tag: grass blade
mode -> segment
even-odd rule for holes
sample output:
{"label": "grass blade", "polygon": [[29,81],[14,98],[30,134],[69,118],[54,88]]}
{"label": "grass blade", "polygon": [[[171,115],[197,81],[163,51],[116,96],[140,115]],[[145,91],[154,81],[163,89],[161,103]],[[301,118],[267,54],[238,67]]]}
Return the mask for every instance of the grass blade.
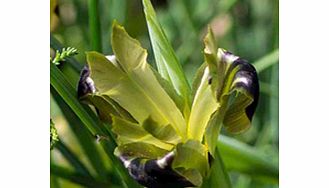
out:
{"label": "grass blade", "polygon": [[63,167],[57,165],[51,164],[50,167],[51,170],[51,174],[57,177],[61,178],[66,179],[73,182],[81,185],[85,187],[98,187],[102,188],[109,187],[111,186],[108,184],[96,181],[95,179],[89,176],[86,176],[80,173],[76,172],[74,172]]}
{"label": "grass blade", "polygon": [[253,64],[255,67],[258,73],[259,73],[275,64],[279,62],[279,49],[277,49],[272,52],[264,56],[258,60],[254,63]]}
{"label": "grass blade", "polygon": [[98,125],[100,123],[94,120],[97,118],[90,115],[93,113],[88,113],[86,110],[78,100],[76,96],[76,92],[75,90],[65,78],[63,74],[55,65],[51,64],[50,63],[51,68],[50,72],[50,76],[51,84],[54,88],[61,96],[64,100],[76,114],[89,130],[92,134],[94,137],[98,134],[102,134],[103,132]]}
{"label": "grass blade", "polygon": [[128,2],[126,1],[121,1],[111,0],[110,3],[110,8],[111,22],[114,19],[118,20],[120,23],[124,23],[124,22],[126,18],[126,11],[128,4]]}
{"label": "grass blade", "polygon": [[215,154],[215,158],[212,165],[211,169],[211,173],[209,179],[206,180],[202,187],[204,188],[211,187],[217,187],[220,185],[221,188],[230,188],[232,187],[229,176],[226,169],[218,148],[216,148]]}
{"label": "grass blade", "polygon": [[77,172],[83,175],[88,177],[92,177],[90,173],[86,167],[84,165],[70,149],[61,141],[59,141],[56,146],[56,147],[67,160],[73,166]]}
{"label": "grass blade", "polygon": [[[277,144],[279,141],[278,134],[279,136],[279,98],[277,97],[271,97],[270,100],[270,105],[269,109],[270,115],[270,120],[272,129],[271,133],[272,131],[271,139],[272,137],[272,144]],[[270,85],[274,88],[273,91],[273,95],[271,96],[279,96],[279,72],[279,67],[280,66],[276,65],[271,68],[271,76]]]}
{"label": "grass blade", "polygon": [[157,67],[159,72],[161,76],[170,82],[175,89],[179,95],[183,97],[186,105],[190,106],[191,101],[190,100],[190,87],[183,71],[182,67],[177,58],[172,47],[171,46],[161,26],[156,17],[156,15],[151,3],[150,0],[143,0],[144,12],[146,19],[152,46],[155,57]]}
{"label": "grass blade", "polygon": [[102,52],[101,33],[100,23],[99,12],[98,3],[100,2],[97,0],[88,0],[88,9],[89,23],[89,27],[91,35],[91,40],[92,50],[99,51],[97,52]]}
{"label": "grass blade", "polygon": [[[169,1],[168,14],[170,14],[173,19],[172,20],[176,27],[179,28],[178,32],[180,37],[182,41],[182,44],[178,47],[176,49],[176,53],[179,58],[181,64],[184,66],[191,59],[194,59],[196,63],[197,62],[202,62],[201,58],[200,53],[192,53],[198,51],[202,51],[202,47],[200,44],[200,40],[195,25],[196,24],[193,19],[189,13],[186,1],[180,1],[182,0],[178,1]],[[184,25],[184,27],[180,26]]]}
{"label": "grass blade", "polygon": [[98,151],[95,142],[95,138],[91,136],[91,134],[84,128],[86,127],[80,126],[83,124],[70,108],[64,101],[56,91],[53,87],[51,87],[51,91],[52,95],[59,106],[62,112],[62,113],[68,122],[71,129],[75,135],[80,145],[90,162],[93,167],[102,180],[106,181],[106,169],[99,152]]}
{"label": "grass blade", "polygon": [[[51,174],[50,177],[50,187],[53,188],[61,188],[59,181],[59,178],[54,176],[54,175]],[[52,165],[53,161],[53,156],[51,151],[50,156],[50,162]]]}
{"label": "grass blade", "polygon": [[221,152],[223,160],[228,170],[236,171],[248,174],[252,177],[262,179],[272,183],[278,183],[279,179],[279,171],[278,166],[270,162],[261,154],[255,149],[249,146],[234,139],[221,135],[217,146]]}
{"label": "grass blade", "polygon": [[59,181],[59,178],[52,175],[50,177],[50,187],[53,188],[61,188]]}

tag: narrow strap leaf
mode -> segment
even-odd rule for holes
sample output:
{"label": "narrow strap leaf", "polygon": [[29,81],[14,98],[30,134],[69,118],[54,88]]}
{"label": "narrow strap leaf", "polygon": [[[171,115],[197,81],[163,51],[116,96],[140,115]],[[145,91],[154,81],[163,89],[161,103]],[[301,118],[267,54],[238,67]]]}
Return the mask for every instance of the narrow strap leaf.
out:
{"label": "narrow strap leaf", "polygon": [[279,170],[278,165],[270,160],[266,157],[265,153],[257,149],[235,139],[228,137],[224,135],[220,135],[217,145],[222,157],[223,161],[225,165],[228,170],[247,174],[254,177],[263,178],[268,180],[272,180],[273,183],[279,183]]}
{"label": "narrow strap leaf", "polygon": [[155,57],[156,63],[158,70],[162,77],[169,81],[173,86],[179,95],[184,98],[185,104],[187,106],[184,114],[187,118],[189,113],[190,99],[190,87],[184,73],[180,63],[179,62],[161,26],[156,17],[156,14],[151,4],[150,0],[143,0],[144,11],[151,41],[152,46]]}
{"label": "narrow strap leaf", "polygon": [[69,169],[57,165],[51,164],[50,166],[50,170],[51,174],[56,176],[57,177],[73,182],[80,185],[84,187],[92,187],[105,188],[110,186],[109,183],[100,182],[94,178],[90,176],[87,176],[83,174],[76,171],[73,171]]}
{"label": "narrow strap leaf", "polygon": [[262,57],[258,60],[253,63],[254,66],[259,73],[263,71],[277,63],[279,63],[279,49],[275,49],[275,50],[266,55]]}
{"label": "narrow strap leaf", "polygon": [[95,170],[103,180],[107,180],[107,174],[106,176],[107,171],[103,160],[101,160],[101,156],[96,146],[95,139],[85,127],[81,126],[83,124],[79,118],[76,115],[64,101],[53,87],[51,87],[51,93],[54,98],[54,99],[60,108],[72,131],[76,137],[84,152]]}
{"label": "narrow strap leaf", "polygon": [[75,169],[78,172],[86,176],[91,177],[92,177],[89,171],[85,166],[73,152],[61,141],[56,145],[56,147],[67,160]]}
{"label": "narrow strap leaf", "polygon": [[94,118],[92,113],[88,113],[82,105],[78,100],[76,96],[76,93],[74,89],[68,81],[60,70],[54,64],[50,64],[51,69],[50,70],[50,78],[51,84],[64,100],[76,114],[81,120],[93,135],[101,134],[103,133],[102,129],[98,126],[96,126],[100,123],[96,120],[96,117]]}
{"label": "narrow strap leaf", "polygon": [[204,137],[205,141],[205,143],[207,146],[211,155],[214,157],[215,157],[216,153],[215,151],[218,138],[218,136],[220,133],[222,126],[223,117],[224,115],[220,109],[217,109],[212,115],[209,121],[208,122],[206,130]]}
{"label": "narrow strap leaf", "polygon": [[162,87],[167,93],[170,97],[170,98],[175,102],[177,109],[178,107],[182,114],[184,113],[184,102],[183,98],[179,95],[178,95],[176,91],[171,84],[158,73],[154,68],[150,66],[150,67],[153,72],[153,73],[156,77],[158,81],[161,85]]}
{"label": "narrow strap leaf", "polygon": [[213,161],[212,160],[211,170],[209,178],[205,180],[204,185],[203,183],[202,188],[215,187],[219,186],[220,184],[220,188],[230,188],[232,187],[229,175],[224,164],[223,160],[218,148],[216,148],[216,150]]}

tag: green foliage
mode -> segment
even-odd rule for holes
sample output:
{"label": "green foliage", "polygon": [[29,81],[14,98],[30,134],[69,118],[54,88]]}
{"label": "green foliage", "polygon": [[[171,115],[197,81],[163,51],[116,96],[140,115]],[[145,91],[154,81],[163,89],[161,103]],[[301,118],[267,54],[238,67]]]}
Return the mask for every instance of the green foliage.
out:
{"label": "green foliage", "polygon": [[88,9],[89,25],[91,36],[91,45],[92,49],[98,51],[98,52],[102,52],[102,46],[100,22],[99,13],[98,15],[99,7],[99,0],[88,0]]}
{"label": "green foliage", "polygon": [[68,48],[63,48],[61,51],[57,50],[56,51],[55,57],[50,61],[54,64],[57,65],[61,64],[59,63],[66,60],[66,58],[71,57],[78,54],[78,53],[77,49],[76,49],[72,47],[66,47]]}
{"label": "green foliage", "polygon": [[67,120],[69,124],[69,126],[72,131],[74,135],[78,140],[79,145],[83,146],[82,149],[89,160],[94,170],[99,174],[101,180],[102,179],[106,179],[106,173],[105,168],[106,170],[105,164],[102,159],[96,143],[95,142],[94,138],[87,129],[84,129],[84,128],[80,126],[83,124],[79,118],[77,116],[54,89],[55,88],[51,87],[51,92],[55,100],[60,107],[64,116]]}
{"label": "green foliage", "polygon": [[278,63],[279,57],[279,51],[280,50],[276,49],[274,51],[268,54],[255,62],[254,65],[257,71],[260,72],[261,72],[273,65],[276,65],[274,64]]}
{"label": "green foliage", "polygon": [[54,124],[50,118],[50,149],[51,151],[59,140],[58,136],[57,131]]}
{"label": "green foliage", "polygon": [[222,135],[219,140],[217,144],[218,148],[221,152],[223,160],[227,169],[230,170],[234,169],[234,170],[239,172],[248,174],[257,179],[275,184],[279,182],[279,170],[277,165],[269,161],[268,156],[258,150],[238,141],[228,137]]}
{"label": "green foliage", "polygon": [[162,77],[168,81],[174,87],[176,91],[184,100],[184,116],[187,117],[189,116],[190,96],[190,87],[184,74],[181,65],[178,60],[163,30],[156,17],[156,15],[151,3],[150,0],[143,0],[144,12],[149,31],[149,33],[157,66],[159,72]]}
{"label": "green foliage", "polygon": [[218,148],[216,148],[214,155],[216,159],[213,162],[209,176],[205,181],[202,186],[203,188],[212,187],[216,187],[220,184],[221,188],[231,188],[232,186],[228,173],[226,167],[225,163],[224,163],[221,155]]}

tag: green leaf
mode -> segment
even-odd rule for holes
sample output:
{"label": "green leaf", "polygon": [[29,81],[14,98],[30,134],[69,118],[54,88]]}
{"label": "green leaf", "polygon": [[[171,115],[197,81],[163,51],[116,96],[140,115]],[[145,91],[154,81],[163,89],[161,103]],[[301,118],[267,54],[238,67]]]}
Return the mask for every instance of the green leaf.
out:
{"label": "green leaf", "polygon": [[170,97],[175,103],[177,108],[179,108],[180,111],[183,115],[184,111],[184,101],[182,97],[178,95],[174,88],[173,87],[167,80],[162,77],[161,76],[155,69],[150,66],[159,83],[160,83],[162,87],[167,93]]}
{"label": "green leaf", "polygon": [[275,49],[275,50],[268,54],[264,56],[258,60],[254,63],[252,64],[254,65],[256,69],[259,73],[277,63],[279,63],[279,49]]}
{"label": "green leaf", "polygon": [[52,86],[51,89],[51,93],[56,102],[60,108],[71,129],[78,141],[82,149],[90,162],[94,169],[102,180],[107,180],[107,170],[103,160],[102,159],[98,149],[97,144],[95,141],[95,139],[88,131],[84,126],[80,126],[83,124],[80,120],[60,96]]}
{"label": "green leaf", "polygon": [[218,149],[220,150],[224,163],[228,170],[247,174],[253,177],[262,178],[272,183],[279,183],[279,172],[278,165],[273,163],[269,159],[265,157],[264,153],[263,153],[256,149],[246,144],[232,138],[222,135],[221,134],[218,143]]}
{"label": "green leaf", "polygon": [[206,179],[205,180],[202,186],[202,188],[214,187],[218,187],[220,184],[220,188],[230,188],[232,187],[229,176],[226,169],[218,148],[217,148],[214,156],[215,156],[211,165],[210,174],[210,176]]}
{"label": "green leaf", "polygon": [[210,153],[214,158],[215,156],[215,151],[218,139],[218,134],[219,136],[222,125],[223,117],[224,114],[219,110],[217,110],[217,111],[213,113],[207,125],[206,131],[204,137],[206,146],[207,146]]}
{"label": "green leaf", "polygon": [[204,177],[206,176],[209,169],[208,158],[208,152],[205,146],[200,143],[199,141],[193,140],[189,140],[185,143],[181,143],[177,145],[176,149],[176,153],[172,166],[173,170],[174,169],[191,181],[194,185],[199,186],[200,186],[202,182],[202,177],[200,182],[200,177],[196,174],[202,175],[200,176]]}
{"label": "green leaf", "polygon": [[57,146],[56,147],[61,153],[68,161],[76,170],[77,172],[82,174],[86,176],[92,177],[89,171],[85,166],[71,150],[62,142],[58,142]]}
{"label": "green leaf", "polygon": [[[59,178],[57,177],[55,177],[51,172],[50,177],[50,187],[53,188],[61,188],[59,181]],[[52,164],[52,159],[50,163]]]}
{"label": "green leaf", "polygon": [[162,28],[156,17],[156,14],[154,10],[150,1],[148,0],[143,0],[144,12],[146,19],[152,46],[155,57],[157,67],[160,75],[171,83],[177,92],[185,101],[184,114],[185,117],[188,117],[189,113],[190,99],[190,87],[184,73],[182,68]]}
{"label": "green leaf", "polygon": [[169,151],[173,148],[173,145],[168,144],[156,138],[144,130],[142,126],[136,123],[133,123],[118,117],[113,116],[113,124],[112,131],[118,135],[117,139],[118,145],[122,145],[124,144],[140,142],[143,143],[151,144],[163,149]]}
{"label": "green leaf", "polygon": [[63,74],[54,64],[50,64],[51,69],[50,70],[50,80],[51,84],[54,88],[61,96],[64,100],[76,114],[89,130],[94,136],[102,133],[102,129],[98,126],[99,122],[98,123],[96,117],[91,117],[94,115],[90,112],[92,111],[87,111],[78,100],[75,93],[77,92],[75,90],[71,85],[65,78]]}
{"label": "green leaf", "polygon": [[119,105],[125,109],[141,124],[149,117],[150,117],[161,125],[165,125],[169,124],[173,126],[178,135],[183,139],[186,135],[186,123],[181,113],[174,102],[160,85],[146,60],[147,55],[146,50],[142,48],[138,42],[130,37],[121,26],[120,26],[115,23],[113,24],[112,41],[112,45],[115,56],[122,70],[113,65],[105,56],[95,52],[91,52],[87,53],[87,59],[91,73],[91,77],[95,84],[96,88],[100,94],[105,95],[116,101]]}
{"label": "green leaf", "polygon": [[56,176],[73,182],[83,186],[86,187],[96,187],[103,188],[108,187],[111,185],[101,182],[100,182],[94,179],[93,177],[87,176],[78,172],[75,172],[63,167],[57,165],[51,164],[50,166],[50,170],[51,174]]}
{"label": "green leaf", "polygon": [[91,39],[91,43],[92,49],[98,51],[98,52],[102,52],[101,28],[100,23],[100,18],[99,14],[100,10],[98,7],[99,7],[99,0],[88,0],[88,8],[89,28],[91,36],[90,39]]}

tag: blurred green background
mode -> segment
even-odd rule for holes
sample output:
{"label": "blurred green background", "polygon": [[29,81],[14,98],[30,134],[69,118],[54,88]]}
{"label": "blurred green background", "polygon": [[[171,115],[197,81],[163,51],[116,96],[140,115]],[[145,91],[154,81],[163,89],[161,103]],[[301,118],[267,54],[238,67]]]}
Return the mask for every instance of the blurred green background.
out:
{"label": "blurred green background", "polygon": [[[265,60],[274,62],[269,66],[262,66],[266,68],[259,68],[260,87],[261,91],[258,107],[254,117],[252,127],[246,132],[240,135],[229,135],[223,129],[222,133],[235,138],[255,148],[265,156],[267,160],[278,165],[278,152],[279,142],[278,131],[279,127],[278,106],[278,73],[279,67],[277,57],[279,43],[278,26],[278,0],[153,0],[152,2],[156,10],[158,18],[178,57],[190,82],[197,69],[203,62],[203,40],[208,24],[213,28],[219,46],[253,63],[261,65]],[[88,13],[88,0],[60,0],[51,2],[51,30],[52,36],[65,46],[76,47],[80,53],[75,57],[79,63],[85,64],[85,51],[92,50]],[[143,47],[148,49],[148,61],[154,65],[154,61],[141,0],[99,0],[99,10],[102,42],[101,51],[105,54],[112,54],[110,43],[111,28],[112,22],[115,19],[126,28],[129,34],[140,41]],[[79,139],[75,135],[82,134],[79,126],[72,127],[63,115],[70,116],[60,109],[52,96],[51,101],[51,116],[56,125],[61,141],[65,144],[61,150],[57,148],[51,151],[51,159],[52,163],[60,164],[68,169],[72,168],[70,164],[61,154],[66,147],[78,156],[82,163],[93,173],[93,168],[84,154],[84,150],[79,145]],[[233,188],[239,188],[278,187],[278,185],[260,181],[245,174],[230,172]],[[52,175],[51,187],[82,187],[63,178],[58,178]],[[79,76],[70,66],[64,66],[60,69],[68,76],[72,85],[76,86]],[[103,150],[97,146],[98,151],[103,159],[105,168],[111,169],[111,165],[107,161]]]}

